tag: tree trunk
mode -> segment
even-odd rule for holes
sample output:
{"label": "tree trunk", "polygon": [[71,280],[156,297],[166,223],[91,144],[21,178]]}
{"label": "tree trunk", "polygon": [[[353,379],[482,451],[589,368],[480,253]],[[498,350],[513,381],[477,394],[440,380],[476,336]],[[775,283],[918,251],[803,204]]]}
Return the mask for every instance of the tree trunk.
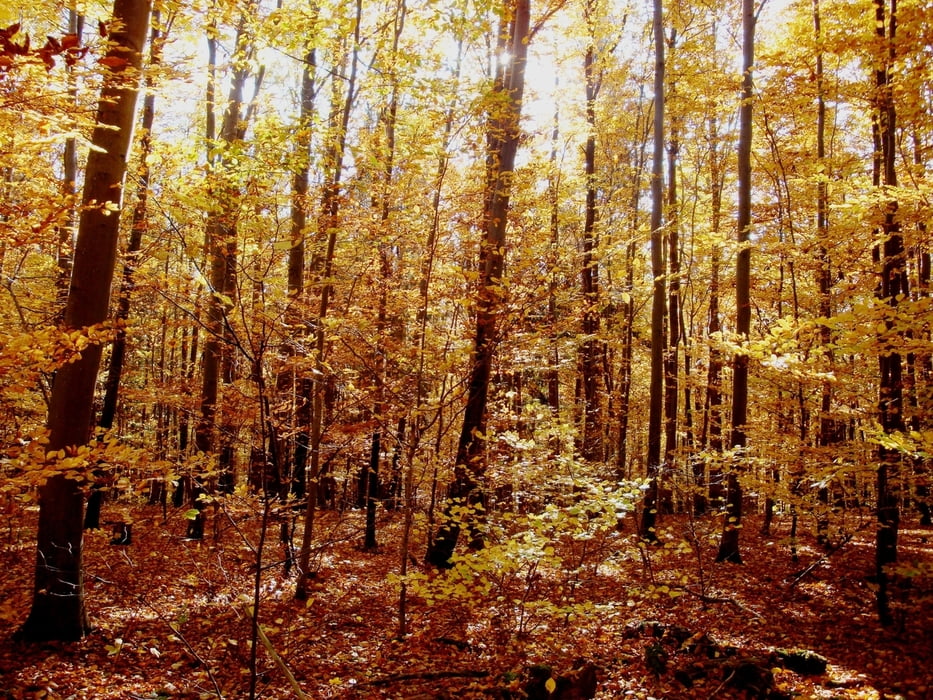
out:
{"label": "tree trunk", "polygon": [[[710,144],[710,179],[711,211],[710,218],[711,234],[713,238],[710,256],[710,281],[707,335],[710,342],[708,364],[704,419],[701,435],[701,443],[710,455],[708,472],[703,461],[697,460],[694,466],[695,485],[694,512],[697,516],[704,514],[710,505],[714,508],[721,507],[725,494],[721,461],[722,445],[722,375],[723,365],[722,352],[719,347],[721,328],[719,304],[720,288],[721,247],[719,241],[722,204],[722,171],[719,148],[720,140],[717,117],[713,113],[708,117]],[[711,41],[715,47],[716,37],[714,24]]]}
{"label": "tree trunk", "polygon": [[666,311],[666,291],[664,261],[663,200],[665,62],[662,0],[653,0],[653,30],[655,46],[653,159],[651,185],[652,204],[651,221],[651,253],[653,284],[651,322],[651,342],[649,415],[647,455],[647,473],[649,483],[645,498],[640,526],[640,537],[652,542],[658,541],[655,529],[657,514],[662,455],[664,388],[664,356],[665,352],[664,323]]}
{"label": "tree trunk", "polygon": [[[560,242],[560,168],[558,162],[558,151],[560,131],[559,110],[555,104],[552,129],[548,179],[550,248],[548,252],[548,267],[550,271],[548,279],[548,326],[550,330],[549,345],[550,359],[546,375],[547,387],[547,403],[553,418],[557,419],[560,414],[560,348],[558,340],[557,277],[555,273]],[[559,79],[555,75],[555,88],[559,87]]]}
{"label": "tree trunk", "polygon": [[[283,353],[293,359],[299,355],[298,339],[303,335],[303,317],[305,297],[304,283],[306,252],[308,197],[310,178],[310,150],[316,92],[315,83],[317,64],[316,48],[310,44],[318,37],[311,37],[306,44],[308,46],[301,74],[300,111],[296,135],[295,155],[296,163],[292,176],[291,211],[290,225],[291,245],[288,252],[287,275],[288,305],[284,316],[290,336]],[[310,421],[310,383],[305,377],[299,377],[293,363],[286,363],[277,380],[277,392],[292,397],[280,419],[294,435],[293,439],[282,437],[279,430],[271,439],[279,441],[279,452],[283,467],[287,464],[288,473],[280,475],[279,493],[284,498],[290,493],[298,499],[305,497],[306,487],[305,472],[308,452]],[[315,4],[311,12],[318,12]]]}
{"label": "tree trunk", "polygon": [[[890,70],[894,60],[896,23],[896,0],[891,0],[890,16],[886,18],[884,0],[874,0],[876,33],[881,47],[876,58],[880,64],[875,73],[875,125],[876,141],[880,143],[880,153],[876,153],[875,185],[886,189],[898,186],[895,165],[897,152],[895,136],[896,116]],[[901,464],[902,458],[900,450],[881,445],[878,449],[877,495],[876,568],[877,585],[876,599],[880,622],[886,626],[893,624],[889,593],[889,567],[897,561]],[[878,293],[880,299],[894,309],[908,293],[905,250],[900,225],[896,218],[898,201],[892,200],[886,203],[882,225],[880,249],[881,277]],[[889,351],[879,357],[879,421],[885,434],[899,434],[904,431],[902,371],[901,354]],[[895,321],[890,315],[885,322],[887,334],[903,337],[903,329],[895,329]]]}
{"label": "tree trunk", "polygon": [[[739,117],[738,172],[737,237],[739,246],[736,265],[736,332],[741,340],[748,341],[751,324],[750,283],[751,183],[751,163],[752,131],[754,42],[756,17],[754,0],[743,0],[743,66],[742,99]],[[748,356],[740,352],[733,356],[733,392],[731,445],[735,453],[735,459],[728,473],[725,516],[717,561],[742,562],[739,545],[742,511],[742,494],[737,471],[743,463],[746,444],[745,429],[748,405]]]}
{"label": "tree trunk", "polygon": [[[667,241],[668,273],[667,330],[667,346],[664,365],[664,386],[665,390],[664,413],[665,446],[664,451],[664,472],[670,476],[677,454],[679,384],[679,351],[682,333],[680,322],[680,254],[677,168],[679,149],[679,118],[672,114],[670,118],[670,137],[668,149],[668,156]],[[672,490],[668,484],[662,483],[659,493],[658,509],[664,513],[673,513]],[[676,46],[676,31],[672,29],[671,33],[669,61]],[[674,95],[676,82],[672,79],[669,90],[670,95]]]}
{"label": "tree trunk", "polygon": [[[72,277],[64,319],[66,329],[81,329],[95,326],[107,320],[111,286],[115,269],[120,217],[112,210],[121,208],[124,179],[135,113],[141,56],[150,14],[150,0],[115,0],[109,56],[117,65],[105,74],[92,141],[94,147],[88,157]],[[74,640],[83,637],[90,628],[85,604],[82,564],[83,493],[81,484],[61,474],[51,477],[40,489],[40,506],[33,604],[30,613],[19,633],[24,640]],[[94,392],[102,351],[101,343],[92,343],[77,360],[60,367],[54,384],[48,418],[49,452],[87,445],[90,437]]]}
{"label": "tree trunk", "polygon": [[[624,293],[622,299],[622,317],[623,321],[621,354],[619,372],[619,417],[616,465],[616,478],[620,481],[630,478],[628,463],[628,430],[630,422],[630,415],[632,380],[634,327],[636,309],[633,296],[634,292],[635,265],[638,242],[633,235],[626,246],[625,255],[625,272]],[[630,219],[628,225],[631,231],[638,231],[640,226],[639,214],[643,175],[646,161],[646,148],[651,121],[641,108],[644,104],[644,96],[642,91],[635,123],[638,141],[633,143],[632,151],[635,163],[630,181],[631,191]]]}
{"label": "tree trunk", "polygon": [[[58,272],[56,281],[59,307],[57,314],[59,321],[64,313],[73,267],[73,253],[76,219],[77,176],[78,168],[77,139],[72,136],[65,140],[62,160],[63,164],[62,194],[66,201],[67,211],[63,221],[58,228],[58,239],[57,262]],[[79,46],[83,33],[84,17],[75,7],[68,10],[68,33],[77,36]],[[66,66],[69,89],[69,97],[77,107],[77,79],[73,66]]]}
{"label": "tree trunk", "polygon": [[[105,431],[112,428],[118,402],[119,388],[126,352],[126,335],[125,324],[129,317],[131,296],[134,285],[134,276],[146,226],[150,171],[148,158],[152,150],[151,132],[154,120],[155,95],[153,91],[154,80],[150,74],[146,79],[147,92],[143,104],[140,146],[140,166],[137,174],[136,201],[134,205],[130,231],[130,237],[125,253],[125,257],[115,316],[117,327],[107,374],[104,397],[98,425]],[[149,64],[156,67],[161,61],[161,50],[164,40],[159,28],[160,12],[153,10]]]}
{"label": "tree trunk", "polygon": [[[828,245],[829,224],[828,217],[829,207],[826,165],[825,124],[826,114],[823,65],[823,51],[819,49],[816,58],[817,116],[817,157],[821,163],[822,173],[817,185],[817,234],[820,242],[818,283],[820,298],[820,317],[829,319],[833,313],[832,294],[832,271]],[[831,416],[833,400],[831,381],[823,380],[821,388],[819,430],[819,446],[825,448],[839,441],[840,433],[836,422]],[[817,539],[824,547],[829,544],[828,536],[829,522],[828,514],[829,504],[829,487],[823,486],[818,489],[819,510],[817,521]],[[820,325],[820,342],[824,347],[824,353],[831,368],[834,364],[834,353],[832,347],[832,331],[828,325]],[[822,43],[820,0],[813,0],[814,35],[818,46]]]}
{"label": "tree trunk", "polygon": [[601,381],[602,351],[599,335],[600,325],[599,294],[599,262],[596,256],[597,240],[596,228],[598,217],[596,167],[596,105],[601,79],[596,65],[597,53],[595,33],[594,0],[588,0],[585,10],[585,17],[590,35],[589,42],[584,59],[585,95],[587,136],[584,147],[585,203],[581,269],[581,291],[583,310],[582,330],[583,338],[580,348],[580,364],[583,404],[583,422],[580,438],[580,454],[584,459],[594,461],[602,457],[599,385]]}
{"label": "tree trunk", "polygon": [[[233,461],[233,431],[227,420],[221,415],[220,441],[217,440],[218,405],[221,397],[220,385],[232,382],[232,360],[229,343],[225,342],[229,333],[229,324],[225,321],[236,302],[236,269],[238,253],[236,211],[240,193],[235,185],[229,184],[226,171],[229,166],[226,153],[221,149],[219,156],[209,155],[215,162],[216,179],[213,184],[217,207],[208,216],[205,229],[205,248],[208,259],[210,292],[205,323],[206,337],[202,351],[202,380],[200,400],[200,416],[195,429],[195,441],[198,451],[206,454],[217,451],[220,491],[231,491],[235,480]],[[234,54],[236,61],[217,144],[213,143],[213,108],[209,103],[208,144],[225,150],[243,138],[248,118],[243,115],[244,91],[249,72],[247,57],[253,52],[252,38],[246,26],[257,10],[257,4],[251,0],[240,19],[235,42]],[[188,530],[193,538],[203,533],[203,522],[193,521],[194,526]],[[208,82],[210,103],[213,98],[214,82],[212,74]],[[213,48],[214,39],[209,36],[209,42]],[[194,506],[201,510],[196,500]]]}
{"label": "tree trunk", "polygon": [[373,412],[377,427],[372,435],[370,461],[366,486],[366,521],[364,537],[364,549],[373,550],[377,548],[376,529],[377,506],[380,499],[380,487],[379,470],[382,447],[381,443],[386,419],[385,383],[390,350],[388,346],[388,292],[391,282],[393,264],[392,259],[390,221],[393,199],[392,190],[396,145],[396,126],[398,107],[399,79],[397,65],[400,38],[404,27],[406,9],[403,1],[396,6],[394,21],[390,64],[387,75],[391,82],[389,102],[384,108],[382,118],[385,136],[384,160],[382,176],[383,191],[381,197],[377,246],[381,276],[376,323],[377,344],[373,360],[375,388]]}
{"label": "tree trunk", "polygon": [[474,547],[482,546],[482,536],[477,527],[483,500],[482,488],[485,469],[484,440],[487,400],[493,355],[497,341],[496,323],[504,301],[503,277],[507,222],[512,176],[520,135],[520,121],[528,45],[530,38],[530,0],[515,0],[511,7],[511,31],[507,38],[511,61],[497,77],[494,92],[507,100],[507,109],[494,102],[496,113],[490,115],[487,135],[489,147],[484,219],[484,237],[480,257],[480,277],[476,303],[476,322],[472,361],[468,384],[466,405],[456,458],[454,478],[449,488],[443,523],[426,556],[428,562],[439,567],[448,567],[459,537],[462,520],[455,513],[465,505],[475,509],[468,517]]}
{"label": "tree trunk", "polygon": [[312,381],[310,404],[310,426],[306,475],[307,492],[303,534],[298,559],[299,574],[295,594],[296,599],[303,600],[307,599],[307,585],[310,572],[310,559],[321,472],[321,447],[326,388],[329,378],[325,370],[326,330],[325,321],[328,314],[333,284],[332,277],[333,261],[337,238],[341,185],[348,127],[355,97],[362,14],[362,0],[356,0],[353,27],[352,48],[348,54],[349,75],[346,81],[346,92],[341,103],[341,86],[343,81],[338,82],[335,74],[330,113],[330,140],[325,157],[325,165],[329,171],[328,180],[323,189],[315,252],[311,262],[311,273],[313,280],[321,289],[316,324],[315,343],[317,376]]}

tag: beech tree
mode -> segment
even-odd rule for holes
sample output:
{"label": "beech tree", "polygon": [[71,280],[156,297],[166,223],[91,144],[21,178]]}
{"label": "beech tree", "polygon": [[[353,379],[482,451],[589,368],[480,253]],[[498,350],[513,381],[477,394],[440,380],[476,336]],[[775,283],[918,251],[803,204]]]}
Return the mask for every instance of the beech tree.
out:
{"label": "beech tree", "polygon": [[123,187],[135,113],[142,49],[145,41],[151,7],[150,0],[115,0],[107,53],[102,62],[106,68],[92,141],[95,147],[88,156],[73,267],[63,325],[69,332],[89,335],[90,343],[78,357],[62,366],[55,376],[48,418],[48,449],[49,468],[60,473],[50,476],[40,490],[40,509],[33,604],[20,633],[27,640],[74,640],[83,637],[90,629],[85,602],[82,565],[84,496],[80,464],[90,437],[95,385],[100,364],[116,258]]}
{"label": "beech tree", "polygon": [[[737,235],[739,246],[736,259],[736,333],[741,341],[747,341],[751,332],[750,267],[751,254],[752,142],[752,120],[754,93],[753,71],[754,61],[755,28],[757,16],[754,0],[743,0],[742,7],[742,98],[739,117]],[[725,519],[717,560],[742,563],[739,545],[742,511],[742,491],[737,472],[745,460],[746,437],[748,414],[748,386],[749,356],[740,349],[733,357],[732,425],[730,445],[735,452],[733,464],[727,476]]]}
{"label": "beech tree", "polygon": [[[872,128],[875,147],[874,185],[882,189],[880,239],[875,252],[881,264],[878,298],[896,311],[900,301],[909,295],[904,243],[898,216],[898,201],[887,196],[898,184],[896,164],[896,114],[891,69],[894,57],[897,20],[894,0],[888,13],[883,0],[874,0],[876,34],[878,45],[874,52],[875,76],[874,110]],[[903,458],[900,450],[881,444],[878,449],[876,563],[877,590],[876,595],[880,621],[885,625],[893,624],[889,589],[890,566],[896,562],[900,511],[899,507],[901,471]],[[895,435],[905,431],[902,357],[897,348],[904,335],[890,319],[885,321],[885,328],[890,337],[891,348],[879,356],[879,421],[884,434]]]}
{"label": "beech tree", "polygon": [[652,25],[655,47],[653,146],[651,182],[651,272],[653,277],[651,315],[650,401],[646,461],[649,480],[640,527],[640,535],[648,541],[657,541],[656,524],[662,466],[662,454],[664,391],[664,369],[665,341],[664,326],[666,311],[666,286],[663,247],[663,212],[664,204],[663,191],[665,96],[665,45],[662,0],[654,0]]}
{"label": "beech tree", "polygon": [[476,296],[476,322],[464,417],[457,449],[454,477],[449,488],[443,524],[427,553],[427,561],[438,567],[449,567],[464,517],[471,527],[472,547],[482,546],[483,537],[477,526],[483,507],[484,447],[487,403],[493,358],[497,341],[497,320],[503,304],[505,291],[503,283],[506,237],[513,172],[521,133],[520,124],[528,44],[531,38],[529,0],[515,0],[509,7],[499,41],[501,60],[497,68],[487,123],[487,166],[484,196],[483,231],[479,263],[480,274]]}

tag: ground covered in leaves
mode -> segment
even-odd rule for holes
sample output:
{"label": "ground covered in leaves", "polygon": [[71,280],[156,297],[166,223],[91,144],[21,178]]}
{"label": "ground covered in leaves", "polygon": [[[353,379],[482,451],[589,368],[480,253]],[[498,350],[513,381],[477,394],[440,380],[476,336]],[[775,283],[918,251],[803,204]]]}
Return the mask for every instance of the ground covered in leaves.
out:
{"label": "ground covered in leaves", "polygon": [[[379,551],[362,552],[362,513],[326,511],[317,516],[312,593],[306,601],[294,601],[295,575],[285,575],[278,522],[271,523],[261,566],[259,621],[266,641],[257,646],[255,695],[271,698],[451,698],[592,697],[592,676],[596,677],[596,698],[933,698],[933,531],[906,522],[901,533],[901,564],[894,593],[896,625],[883,630],[878,624],[873,594],[873,522],[869,513],[851,515],[828,553],[804,533],[796,543],[797,561],[791,557],[790,516],[777,517],[769,537],[759,534],[760,520],[748,519],[743,534],[743,565],[713,563],[719,521],[673,516],[661,519],[659,545],[645,546],[634,537],[630,520],[615,528],[572,534],[516,519],[517,541],[494,538],[487,554],[440,574],[421,565],[424,543],[414,536],[407,599],[407,635],[399,637],[400,512],[381,515]],[[132,545],[111,546],[111,531],[88,533],[85,563],[88,603],[96,630],[80,643],[23,644],[12,637],[30,607],[35,512],[11,512],[0,536],[0,698],[245,698],[249,696],[251,619],[261,515],[256,504],[232,497],[211,513],[204,541],[186,541],[183,512],[150,507],[105,509],[106,518],[132,517]],[[801,532],[813,525],[801,519]]]}

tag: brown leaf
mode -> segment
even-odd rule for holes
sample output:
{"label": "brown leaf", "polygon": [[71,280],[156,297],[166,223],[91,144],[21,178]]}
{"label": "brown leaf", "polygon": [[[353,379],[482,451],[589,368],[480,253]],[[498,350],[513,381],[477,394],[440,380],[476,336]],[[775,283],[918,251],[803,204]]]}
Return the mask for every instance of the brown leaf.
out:
{"label": "brown leaf", "polygon": [[116,56],[107,56],[100,59],[99,63],[112,69],[122,68],[128,65],[129,63],[126,59]]}
{"label": "brown leaf", "polygon": [[51,70],[55,66],[55,62],[53,57],[53,53],[48,47],[44,47],[38,51],[38,55],[46,66],[47,70]]}

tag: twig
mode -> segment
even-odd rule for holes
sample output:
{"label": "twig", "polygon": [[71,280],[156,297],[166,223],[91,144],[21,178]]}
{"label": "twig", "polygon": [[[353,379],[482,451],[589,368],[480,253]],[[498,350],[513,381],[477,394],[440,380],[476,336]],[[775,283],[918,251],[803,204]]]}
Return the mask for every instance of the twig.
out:
{"label": "twig", "polygon": [[463,677],[472,678],[484,678],[490,675],[489,671],[481,670],[471,670],[455,671],[444,671],[398,674],[371,681],[360,685],[385,686],[397,682],[413,680],[434,680],[450,678],[459,678]]}
{"label": "twig", "polygon": [[205,671],[215,690],[217,698],[222,700],[224,696],[221,688],[209,665],[198,653],[177,626],[171,621],[166,618],[163,613],[147,601],[144,597],[140,596],[139,599],[141,603],[153,611],[159,620],[165,623],[173,633],[182,643],[188,652],[198,663]]}
{"label": "twig", "polygon": [[736,670],[733,670],[722,682],[712,693],[707,700],[712,700],[726,685],[736,674]]}
{"label": "twig", "polygon": [[751,615],[756,619],[761,621],[765,620],[764,616],[753,609],[732,598],[712,596],[695,591],[685,586],[680,590],[695,596],[705,603],[714,603],[729,604],[734,606],[740,610]]}
{"label": "twig", "polygon": [[[295,695],[293,696],[302,700],[308,700],[309,696],[302,691],[295,677],[279,654],[275,650],[271,642],[260,625],[256,624],[256,629],[259,639],[274,662],[285,676]],[[246,609],[251,618],[254,618],[253,609],[248,605]]]}
{"label": "twig", "polygon": [[853,535],[849,532],[840,542],[796,575],[787,587],[792,588],[819,566],[828,560],[830,556],[837,552],[848,543],[852,539]]}

